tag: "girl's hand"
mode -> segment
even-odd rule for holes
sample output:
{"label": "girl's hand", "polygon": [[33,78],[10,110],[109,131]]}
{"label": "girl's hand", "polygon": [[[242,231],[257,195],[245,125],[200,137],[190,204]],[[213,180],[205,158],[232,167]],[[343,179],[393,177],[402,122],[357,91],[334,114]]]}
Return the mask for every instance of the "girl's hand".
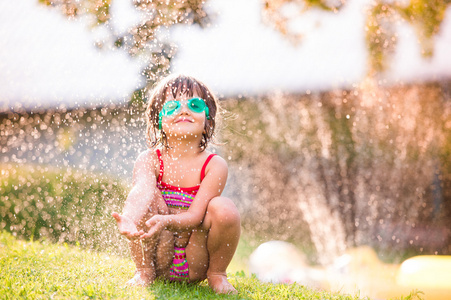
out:
{"label": "girl's hand", "polygon": [[144,233],[144,231],[142,230],[138,231],[136,225],[132,220],[127,217],[123,215],[121,215],[113,211],[112,216],[116,221],[120,234],[124,235],[127,239],[131,240],[135,240],[140,238]]}
{"label": "girl's hand", "polygon": [[155,215],[152,217],[147,221],[145,223],[146,226],[150,227],[150,230],[142,235],[141,234],[141,239],[153,239],[157,238],[164,229],[166,229],[165,220],[166,222],[165,216],[161,215]]}

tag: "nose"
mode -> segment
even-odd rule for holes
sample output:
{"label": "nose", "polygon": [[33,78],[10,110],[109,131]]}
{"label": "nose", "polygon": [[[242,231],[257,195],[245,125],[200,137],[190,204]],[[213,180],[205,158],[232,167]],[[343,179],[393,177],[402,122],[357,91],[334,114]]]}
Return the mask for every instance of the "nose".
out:
{"label": "nose", "polygon": [[180,108],[180,112],[179,112],[180,114],[184,113],[187,114],[190,110],[188,108],[188,102],[186,101],[180,101],[181,106]]}

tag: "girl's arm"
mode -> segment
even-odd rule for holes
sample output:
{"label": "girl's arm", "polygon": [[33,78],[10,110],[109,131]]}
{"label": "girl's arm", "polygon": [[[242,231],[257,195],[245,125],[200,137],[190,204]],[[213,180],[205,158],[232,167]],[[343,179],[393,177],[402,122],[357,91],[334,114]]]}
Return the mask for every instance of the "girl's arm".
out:
{"label": "girl's arm", "polygon": [[145,232],[137,230],[136,226],[143,217],[144,216],[153,200],[156,186],[155,169],[155,161],[153,153],[151,150],[147,150],[139,155],[135,163],[133,173],[132,188],[125,202],[122,215],[115,212],[111,215],[116,219],[120,233],[131,239],[139,238]]}
{"label": "girl's arm", "polygon": [[188,211],[174,215],[158,215],[153,217],[146,222],[147,226],[152,227],[150,231],[142,236],[142,238],[150,237],[154,234],[164,229],[167,229],[171,231],[186,231],[191,230],[199,226],[203,221],[209,201],[215,197],[220,196],[225,186],[228,174],[228,169],[226,161],[218,156],[214,156],[208,165],[206,171],[206,175],[201,184],[199,190],[194,199]]}

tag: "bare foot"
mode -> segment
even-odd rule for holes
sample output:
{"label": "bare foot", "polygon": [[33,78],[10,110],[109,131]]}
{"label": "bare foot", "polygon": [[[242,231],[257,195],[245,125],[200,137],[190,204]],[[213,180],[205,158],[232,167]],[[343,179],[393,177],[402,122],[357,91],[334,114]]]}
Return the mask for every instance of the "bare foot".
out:
{"label": "bare foot", "polygon": [[127,281],[126,285],[131,286],[141,286],[145,287],[149,285],[154,282],[155,276],[151,268],[138,268],[140,269],[136,269],[134,277],[128,281]]}
{"label": "bare foot", "polygon": [[238,293],[236,289],[234,288],[230,282],[228,282],[226,273],[216,273],[212,272],[207,274],[208,282],[209,286],[218,294],[236,294]]}

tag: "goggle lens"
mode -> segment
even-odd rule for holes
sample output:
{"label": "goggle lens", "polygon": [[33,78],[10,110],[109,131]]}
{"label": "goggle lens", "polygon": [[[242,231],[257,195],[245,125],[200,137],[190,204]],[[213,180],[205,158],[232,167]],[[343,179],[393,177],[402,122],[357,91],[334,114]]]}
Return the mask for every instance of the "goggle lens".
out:
{"label": "goggle lens", "polygon": [[206,106],[205,101],[199,98],[193,98],[188,101],[188,108],[192,110],[193,112],[200,113],[204,111]]}
{"label": "goggle lens", "polygon": [[169,116],[173,114],[180,109],[181,106],[179,101],[170,101],[165,103],[161,111],[163,116]]}
{"label": "goggle lens", "polygon": [[[181,108],[181,102],[179,101],[167,101],[163,106],[162,111],[161,111],[163,116],[170,116],[174,114],[179,112]],[[187,107],[192,111],[196,113],[200,113],[204,111],[206,107],[206,105],[203,99],[199,98],[193,98],[187,101]]]}

